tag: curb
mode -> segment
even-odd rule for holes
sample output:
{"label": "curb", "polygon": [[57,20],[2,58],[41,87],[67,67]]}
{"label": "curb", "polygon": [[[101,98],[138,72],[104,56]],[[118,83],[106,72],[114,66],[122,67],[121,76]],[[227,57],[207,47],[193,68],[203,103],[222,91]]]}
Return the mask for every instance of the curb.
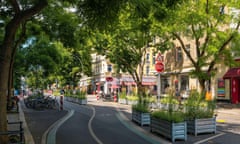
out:
{"label": "curb", "polygon": [[19,109],[19,118],[23,123],[24,134],[25,142],[27,144],[35,144],[34,140],[31,133],[30,132],[30,131],[26,123],[25,116],[21,107],[21,104],[18,103]]}
{"label": "curb", "polygon": [[58,120],[49,127],[44,133],[41,140],[41,144],[55,144],[56,142],[56,133],[59,127],[73,115],[75,111],[73,110],[68,110],[68,113],[60,119]]}

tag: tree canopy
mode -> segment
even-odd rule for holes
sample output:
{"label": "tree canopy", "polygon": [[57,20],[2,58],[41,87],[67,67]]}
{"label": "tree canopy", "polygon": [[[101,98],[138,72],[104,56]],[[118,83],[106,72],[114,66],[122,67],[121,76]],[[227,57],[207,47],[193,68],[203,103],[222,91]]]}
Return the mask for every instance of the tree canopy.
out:
{"label": "tree canopy", "polygon": [[[224,59],[225,64],[229,64],[229,60],[233,62],[232,58],[231,53],[230,43],[234,41],[238,37],[239,33],[240,18],[238,14],[233,15],[232,10],[239,8],[237,2],[233,0],[231,1],[217,0],[205,1],[186,1],[182,3],[181,8],[177,11],[169,11],[168,13],[169,15],[164,27],[167,31],[180,45],[183,53],[185,53],[191,62],[194,69],[192,72],[192,75],[198,78],[202,89],[205,89],[205,81],[211,79],[211,77],[215,75],[216,69],[217,64]],[[192,42],[193,44],[190,51],[187,49],[187,45]],[[234,24],[234,26],[230,25]]]}

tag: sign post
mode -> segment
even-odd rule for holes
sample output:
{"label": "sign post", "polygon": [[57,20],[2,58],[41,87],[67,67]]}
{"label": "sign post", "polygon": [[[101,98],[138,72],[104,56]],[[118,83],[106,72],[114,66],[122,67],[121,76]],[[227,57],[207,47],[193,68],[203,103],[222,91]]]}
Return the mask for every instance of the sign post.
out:
{"label": "sign post", "polygon": [[159,53],[156,59],[155,65],[155,69],[158,73],[157,78],[157,105],[159,109],[160,100],[161,92],[161,74],[164,70],[164,66],[161,54]]}

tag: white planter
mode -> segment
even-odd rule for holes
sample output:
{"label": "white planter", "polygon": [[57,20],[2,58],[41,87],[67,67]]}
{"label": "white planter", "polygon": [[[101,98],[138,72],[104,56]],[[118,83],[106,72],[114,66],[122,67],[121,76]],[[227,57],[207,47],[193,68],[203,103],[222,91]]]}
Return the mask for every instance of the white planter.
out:
{"label": "white planter", "polygon": [[119,98],[118,103],[123,104],[127,104],[127,100],[123,98]]}
{"label": "white planter", "polygon": [[127,104],[130,105],[135,105],[139,102],[137,101],[131,100],[127,100]]}

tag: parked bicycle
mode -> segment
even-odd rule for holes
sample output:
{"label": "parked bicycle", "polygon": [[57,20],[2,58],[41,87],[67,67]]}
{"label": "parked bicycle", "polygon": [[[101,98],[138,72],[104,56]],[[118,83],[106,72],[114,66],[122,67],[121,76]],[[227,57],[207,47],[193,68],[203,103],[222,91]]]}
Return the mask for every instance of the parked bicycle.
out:
{"label": "parked bicycle", "polygon": [[37,110],[42,109],[59,109],[59,104],[55,96],[54,98],[51,96],[41,96],[33,97],[35,96],[31,96],[25,99],[24,100],[26,107],[28,108],[39,109]]}

